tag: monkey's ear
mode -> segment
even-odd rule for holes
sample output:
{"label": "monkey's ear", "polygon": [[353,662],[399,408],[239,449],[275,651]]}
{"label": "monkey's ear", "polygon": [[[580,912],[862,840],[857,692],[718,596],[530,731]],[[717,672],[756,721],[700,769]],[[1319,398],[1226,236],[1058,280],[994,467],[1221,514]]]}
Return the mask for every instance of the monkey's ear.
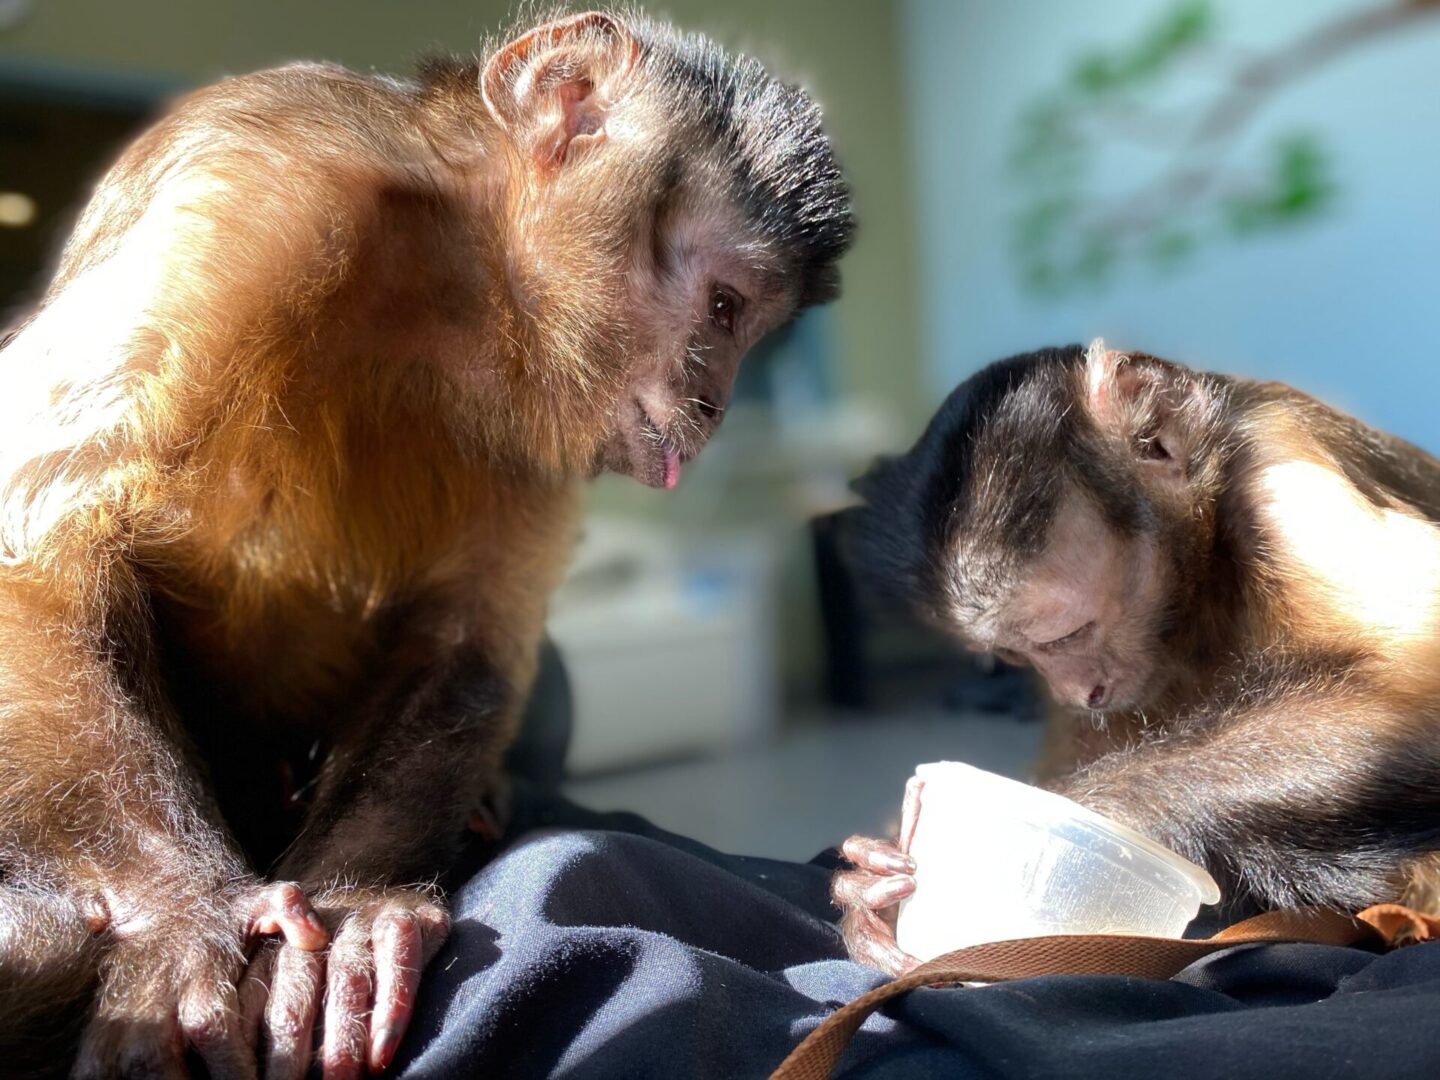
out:
{"label": "monkey's ear", "polygon": [[1089,346],[1084,361],[1086,404],[1098,427],[1123,443],[1140,463],[1145,473],[1167,483],[1184,484],[1195,448],[1188,407],[1197,388],[1194,378],[1184,368],[1144,354],[1126,354],[1106,349],[1098,339]]}
{"label": "monkey's ear", "polygon": [[600,144],[605,138],[605,117],[616,82],[632,68],[640,48],[622,24],[604,13],[589,12],[546,23],[501,48],[488,62],[481,76],[481,92],[488,109],[501,125],[528,146],[537,167],[545,173],[559,166],[576,150]]}

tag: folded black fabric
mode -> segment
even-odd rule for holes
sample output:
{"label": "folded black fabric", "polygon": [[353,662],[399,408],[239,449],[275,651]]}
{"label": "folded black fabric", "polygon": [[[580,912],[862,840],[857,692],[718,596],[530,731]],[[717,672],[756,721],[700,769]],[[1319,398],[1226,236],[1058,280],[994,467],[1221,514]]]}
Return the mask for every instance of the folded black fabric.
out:
{"label": "folded black fabric", "polygon": [[[400,1057],[403,1075],[413,1077],[764,1078],[828,1011],[883,981],[883,975],[844,959],[827,896],[833,854],[802,864],[725,855],[625,814],[601,814],[520,793],[514,842],[488,866],[458,874],[453,937],[426,973],[419,1010]],[[1308,945],[1248,946],[1212,956],[1168,982],[1114,977],[1049,977],[968,990],[921,990],[907,995],[865,1023],[836,1073],[844,1078],[979,1077],[1151,1078],[1160,1076],[1244,1078],[1438,1077],[1440,1065],[1440,944],[1417,946],[1379,957],[1357,950]]]}

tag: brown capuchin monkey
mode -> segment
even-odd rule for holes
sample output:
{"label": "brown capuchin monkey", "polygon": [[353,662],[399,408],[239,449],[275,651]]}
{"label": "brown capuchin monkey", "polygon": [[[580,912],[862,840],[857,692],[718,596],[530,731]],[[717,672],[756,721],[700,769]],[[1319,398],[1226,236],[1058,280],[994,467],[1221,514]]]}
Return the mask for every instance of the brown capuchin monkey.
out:
{"label": "brown capuchin monkey", "polygon": [[[1044,785],[1139,830],[1212,871],[1233,909],[1314,904],[1350,911],[1424,887],[1426,854],[1440,848],[1440,462],[1410,444],[1371,428],[1286,386],[1202,373],[1151,356],[1111,352],[1098,343],[1021,355],[986,368],[953,392],[913,450],[879,466],[859,485],[867,505],[854,512],[854,558],[871,583],[970,647],[1037,669],[1060,708],[1040,773]],[[833,890],[853,957],[893,973],[914,964],[894,941],[894,904],[914,890],[913,863],[896,844],[854,836],[843,849],[858,869],[838,875]]]}
{"label": "brown capuchin monkey", "polygon": [[306,63],[229,80],[191,95],[131,146],[100,184],[39,307],[0,350],[0,1045],[12,1070],[67,1003],[82,1014],[75,1076],[179,1076],[192,1050],[215,1077],[254,1077],[260,1036],[269,1077],[299,1077],[309,1066],[317,1014],[327,1078],[385,1068],[407,1026],[421,969],[447,934],[447,911],[434,883],[460,844],[472,812],[502,803],[501,761],[533,676],[548,594],[560,578],[576,528],[577,482],[606,468],[669,489],[719,425],[742,354],[804,307],[832,298],[853,225],[849,197],[812,99],[747,59],[635,16],[588,13],[545,24],[471,62],[434,62],[413,82]]}

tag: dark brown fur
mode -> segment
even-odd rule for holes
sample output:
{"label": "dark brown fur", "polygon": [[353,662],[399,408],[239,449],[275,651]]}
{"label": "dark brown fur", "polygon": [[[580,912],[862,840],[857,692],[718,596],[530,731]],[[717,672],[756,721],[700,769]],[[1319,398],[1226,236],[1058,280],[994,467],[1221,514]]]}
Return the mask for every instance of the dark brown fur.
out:
{"label": "dark brown fur", "polygon": [[[1168,556],[1168,602],[1151,644],[1153,671],[1138,706],[1095,714],[1057,711],[1040,771],[1047,785],[1145,832],[1211,869],[1232,904],[1274,906],[1314,903],[1349,909],[1396,898],[1440,841],[1440,464],[1414,446],[1368,427],[1288,387],[1204,374],[1142,354],[1124,357],[1097,346],[1030,353],[987,369],[958,389],[909,455],[878,468],[861,486],[869,505],[857,518],[856,561],[882,592],[902,597],[941,627],[983,648],[985,619],[1042,555],[1066,491],[1078,491],[1103,511],[1113,544],[1125,537],[1153,537]],[[1153,438],[1164,438],[1179,459],[1158,470],[1145,448]]]}

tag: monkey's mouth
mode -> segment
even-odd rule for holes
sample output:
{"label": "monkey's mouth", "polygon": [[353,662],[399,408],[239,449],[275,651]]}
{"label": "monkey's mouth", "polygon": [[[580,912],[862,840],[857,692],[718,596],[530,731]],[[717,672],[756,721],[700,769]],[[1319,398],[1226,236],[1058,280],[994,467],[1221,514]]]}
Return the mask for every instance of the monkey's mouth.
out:
{"label": "monkey's mouth", "polygon": [[628,476],[652,488],[673,490],[680,481],[683,465],[697,456],[706,441],[704,430],[697,430],[692,438],[673,434],[653,418],[653,414],[642,401],[632,398],[627,409],[622,412],[615,430],[605,444],[597,461],[597,470],[607,468],[617,473]]}
{"label": "monkey's mouth", "polygon": [[645,456],[643,462],[637,462],[636,478],[650,486],[672,491],[679,483],[682,465],[686,457],[675,443],[648,414],[642,410],[642,426],[640,443]]}
{"label": "monkey's mouth", "polygon": [[1147,679],[1142,675],[1137,679],[1133,674],[1120,677],[1112,677],[1104,687],[1097,707],[1089,707],[1084,710],[1098,716],[1134,711],[1147,701],[1146,687]]}

